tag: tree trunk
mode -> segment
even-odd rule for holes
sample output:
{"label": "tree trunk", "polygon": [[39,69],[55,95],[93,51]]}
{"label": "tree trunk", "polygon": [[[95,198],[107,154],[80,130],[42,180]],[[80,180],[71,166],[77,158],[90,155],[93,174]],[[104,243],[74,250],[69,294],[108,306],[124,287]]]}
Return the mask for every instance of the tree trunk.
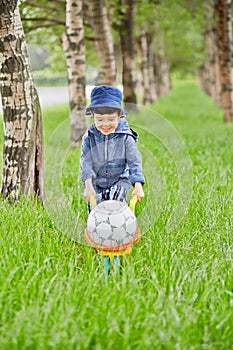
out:
{"label": "tree trunk", "polygon": [[211,46],[211,29],[213,22],[213,13],[211,13],[213,8],[213,6],[211,3],[212,0],[203,0],[204,14],[205,21],[204,24],[204,30],[203,41],[205,54],[205,58],[202,64],[199,68],[199,79],[201,87],[206,94],[210,96],[211,96],[210,84],[210,80],[211,72],[210,67],[212,63],[213,52],[210,50]]}
{"label": "tree trunk", "polygon": [[156,91],[155,80],[154,53],[154,49],[152,37],[149,33],[147,33],[142,29],[140,39],[139,37],[137,41],[138,45],[138,50],[139,64],[141,72],[141,76],[143,91],[143,105],[147,105],[156,101],[157,96]]}
{"label": "tree trunk", "polygon": [[36,89],[34,87],[34,106],[35,114],[34,112],[35,120],[35,166],[34,187],[34,193],[36,193],[40,198],[43,203],[45,198],[44,187],[44,172],[43,151],[43,140],[42,119],[42,115],[41,110],[38,93]]}
{"label": "tree trunk", "polygon": [[170,68],[168,60],[163,56],[155,55],[155,67],[156,75],[155,73],[156,85],[156,90],[158,98],[160,96],[166,95],[169,92],[170,88],[170,79],[169,68]]}
{"label": "tree trunk", "polygon": [[97,51],[99,59],[100,68],[99,75],[99,85],[116,85],[116,63],[114,51],[114,47],[110,24],[109,21],[106,8],[105,0],[92,0],[88,5],[90,8],[91,18],[90,22],[94,32],[95,40],[95,44]]}
{"label": "tree trunk", "polygon": [[86,98],[85,93],[85,87],[86,83],[85,78],[85,55],[84,32],[82,13],[82,0],[66,0],[66,30],[63,36],[63,45],[66,56],[68,75],[69,101],[70,106],[71,144],[73,148],[77,146],[86,130],[88,123],[88,121],[85,115]]}
{"label": "tree trunk", "polygon": [[215,2],[216,10],[218,14],[218,55],[220,75],[221,89],[221,104],[224,111],[224,122],[233,122],[233,91],[232,52],[232,36],[231,17],[231,0],[216,0]]}
{"label": "tree trunk", "polygon": [[134,59],[135,54],[134,45],[134,39],[133,35],[134,27],[133,23],[134,21],[134,6],[135,0],[120,0],[118,5],[119,9],[119,13],[120,23],[118,28],[120,36],[121,48],[123,64],[122,71],[122,77],[124,96],[124,102],[128,104],[127,108],[133,110],[137,110],[136,84],[135,60]]}
{"label": "tree trunk", "polygon": [[155,72],[155,58],[154,49],[153,34],[152,36],[149,32],[147,36],[148,46],[148,60],[149,78],[150,96],[150,103],[154,103],[156,101],[157,97],[156,89]]}
{"label": "tree trunk", "polygon": [[2,186],[1,192],[3,197],[9,197],[14,200],[18,199],[20,194],[26,195],[35,193],[39,195],[42,201],[44,200],[43,166],[42,155],[42,132],[40,107],[37,93],[35,89],[24,35],[18,7],[17,0],[0,0],[0,48],[1,52],[0,59],[0,69],[1,90],[4,121],[4,140],[3,163]]}
{"label": "tree trunk", "polygon": [[141,35],[138,41],[139,45],[140,65],[141,75],[141,79],[143,91],[143,96],[142,100],[144,106],[150,104],[150,80],[149,75],[148,56],[148,45],[146,32],[142,29],[141,34]]}
{"label": "tree trunk", "polygon": [[157,96],[161,96],[165,95],[169,92],[170,88],[170,65],[168,60],[165,54],[164,44],[164,40],[163,35],[159,27],[156,31],[155,50],[155,74],[156,88]]}
{"label": "tree trunk", "polygon": [[218,60],[217,34],[217,27],[216,14],[216,10],[214,6],[214,0],[203,0],[205,19],[204,41],[204,45],[206,57],[202,65],[199,70],[199,78],[200,84],[205,93],[211,96],[216,103],[220,104],[220,78]]}

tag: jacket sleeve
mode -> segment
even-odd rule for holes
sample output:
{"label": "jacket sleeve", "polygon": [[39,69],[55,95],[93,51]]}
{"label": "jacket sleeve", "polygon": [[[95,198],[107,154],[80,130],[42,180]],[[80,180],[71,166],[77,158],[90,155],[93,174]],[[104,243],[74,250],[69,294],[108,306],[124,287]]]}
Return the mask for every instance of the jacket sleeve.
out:
{"label": "jacket sleeve", "polygon": [[96,177],[95,173],[93,169],[93,162],[91,148],[90,144],[90,140],[88,136],[88,134],[85,134],[82,139],[82,147],[80,159],[80,175],[81,179],[83,182],[87,179]]}
{"label": "jacket sleeve", "polygon": [[129,135],[126,139],[126,159],[129,169],[129,179],[132,185],[136,182],[140,182],[144,185],[145,181],[142,171],[142,161],[140,152],[138,150],[137,145],[134,138],[133,137]]}

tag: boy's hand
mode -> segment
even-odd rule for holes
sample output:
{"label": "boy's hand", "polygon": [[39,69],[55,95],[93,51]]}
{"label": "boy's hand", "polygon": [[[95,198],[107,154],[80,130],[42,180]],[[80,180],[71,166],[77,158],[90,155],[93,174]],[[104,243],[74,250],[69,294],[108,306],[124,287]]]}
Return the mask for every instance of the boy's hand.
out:
{"label": "boy's hand", "polygon": [[90,196],[92,196],[96,197],[96,193],[94,188],[92,184],[92,180],[91,178],[86,180],[85,181],[85,185],[84,196],[87,201],[90,202]]}
{"label": "boy's hand", "polygon": [[144,190],[143,192],[142,184],[140,182],[136,182],[134,185],[134,189],[132,193],[132,198],[135,195],[137,195],[138,201],[139,201],[139,203],[144,196]]}

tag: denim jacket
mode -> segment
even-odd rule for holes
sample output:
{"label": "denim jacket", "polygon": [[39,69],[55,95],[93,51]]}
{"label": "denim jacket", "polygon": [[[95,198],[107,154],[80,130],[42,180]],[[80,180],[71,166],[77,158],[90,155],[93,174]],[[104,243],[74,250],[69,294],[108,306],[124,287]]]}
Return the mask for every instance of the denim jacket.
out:
{"label": "denim jacket", "polygon": [[123,179],[128,179],[133,186],[135,182],[140,182],[144,185],[144,177],[142,173],[142,166],[141,157],[136,144],[138,138],[138,134],[130,128],[125,118],[120,118],[118,125],[114,132],[108,135],[103,135],[93,124],[89,127],[82,140],[82,153],[80,159],[80,175],[83,182],[87,179],[92,178],[93,185],[102,188],[109,188],[120,180]]}

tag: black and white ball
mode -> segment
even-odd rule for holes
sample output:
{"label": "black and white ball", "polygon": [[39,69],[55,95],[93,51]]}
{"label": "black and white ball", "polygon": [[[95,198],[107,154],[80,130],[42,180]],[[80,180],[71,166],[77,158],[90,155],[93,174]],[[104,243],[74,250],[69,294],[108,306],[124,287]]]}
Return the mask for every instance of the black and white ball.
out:
{"label": "black and white ball", "polygon": [[93,209],[89,215],[87,223],[87,228],[88,234],[94,243],[106,247],[115,247],[124,245],[133,241],[134,237],[137,227],[137,219],[132,211],[125,202],[122,202],[114,200],[108,200],[100,203]]}

